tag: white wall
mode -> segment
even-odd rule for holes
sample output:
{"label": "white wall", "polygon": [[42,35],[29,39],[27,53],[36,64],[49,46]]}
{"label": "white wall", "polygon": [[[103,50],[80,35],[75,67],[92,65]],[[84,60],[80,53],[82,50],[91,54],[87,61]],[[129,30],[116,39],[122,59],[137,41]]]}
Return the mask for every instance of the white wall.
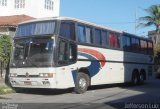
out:
{"label": "white wall", "polygon": [[17,15],[23,14],[31,16],[37,18],[50,17],[59,16],[60,4],[60,0],[53,0],[54,2],[54,9],[52,10],[48,10],[44,8],[44,6],[45,0],[24,0],[26,1],[25,4],[25,8],[17,9],[14,8],[14,1],[16,0],[8,0],[7,5],[7,7],[1,6],[0,5],[0,10],[4,10],[0,12],[0,16],[4,16]]}
{"label": "white wall", "polygon": [[0,34],[4,34],[8,35],[8,28],[6,27],[2,27],[4,28],[0,28]]}

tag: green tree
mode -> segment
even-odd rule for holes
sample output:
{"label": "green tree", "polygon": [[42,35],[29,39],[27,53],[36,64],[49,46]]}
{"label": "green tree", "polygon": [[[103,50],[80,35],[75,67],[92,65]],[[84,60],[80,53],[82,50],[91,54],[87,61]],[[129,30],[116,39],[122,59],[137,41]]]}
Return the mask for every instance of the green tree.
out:
{"label": "green tree", "polygon": [[159,33],[160,31],[160,4],[156,5],[153,5],[151,6],[147,9],[144,10],[149,14],[147,16],[141,17],[139,19],[139,23],[138,27],[142,27],[155,26],[157,32]]}
{"label": "green tree", "polygon": [[[156,30],[156,33],[157,37],[156,35],[157,39],[156,37],[157,40],[159,35],[157,34],[160,34],[160,4],[156,5],[153,5],[151,6],[147,9],[144,10],[149,14],[147,16],[141,17],[137,20],[139,20],[139,24],[138,27],[142,27],[140,28],[145,27],[154,26]],[[157,58],[157,56],[160,57],[159,54],[160,56],[160,47],[159,49],[160,46],[157,41],[156,39],[156,44],[154,48],[154,54]]]}
{"label": "green tree", "polygon": [[6,75],[5,79],[8,80],[9,68],[9,64],[12,48],[12,40],[10,36],[8,35],[2,35],[0,38],[0,59],[1,67],[0,65],[1,69],[1,76],[2,78],[2,73],[5,68],[6,70]]}

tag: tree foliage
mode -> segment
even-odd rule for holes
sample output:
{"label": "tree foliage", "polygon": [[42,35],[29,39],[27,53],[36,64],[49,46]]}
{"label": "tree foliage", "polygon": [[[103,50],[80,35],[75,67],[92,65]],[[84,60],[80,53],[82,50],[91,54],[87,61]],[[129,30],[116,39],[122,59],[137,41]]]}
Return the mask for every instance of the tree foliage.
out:
{"label": "tree foliage", "polygon": [[1,78],[2,76],[3,70],[5,69],[9,69],[9,64],[12,48],[12,40],[10,36],[8,35],[3,35],[1,36],[0,37],[0,64]]}
{"label": "tree foliage", "polygon": [[0,61],[5,63],[6,65],[9,61],[12,49],[12,41],[10,36],[8,35],[2,35],[0,38]]}
{"label": "tree foliage", "polygon": [[155,45],[154,50],[154,56],[156,57],[160,57],[160,44],[156,44],[158,45]]}
{"label": "tree foliage", "polygon": [[151,6],[147,9],[144,10],[149,14],[147,16],[141,17],[139,19],[139,23],[138,27],[142,27],[155,26],[158,33],[159,31],[160,33],[160,4],[156,5],[153,5]]}
{"label": "tree foliage", "polygon": [[160,66],[160,44],[156,44],[154,47],[154,59],[155,67],[155,71],[159,71],[157,70],[160,69],[159,64]]}

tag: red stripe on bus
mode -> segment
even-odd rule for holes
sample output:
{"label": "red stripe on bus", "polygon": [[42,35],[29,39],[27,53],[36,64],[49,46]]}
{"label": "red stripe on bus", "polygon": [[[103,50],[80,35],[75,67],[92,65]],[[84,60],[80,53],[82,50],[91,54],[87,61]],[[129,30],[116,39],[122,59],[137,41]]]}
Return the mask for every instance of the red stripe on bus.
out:
{"label": "red stripe on bus", "polygon": [[[78,51],[87,53],[92,55],[98,59],[99,60],[104,60],[105,61],[106,60],[104,55],[101,53],[95,50],[84,48],[78,48]],[[107,63],[105,62],[100,62],[102,67]]]}

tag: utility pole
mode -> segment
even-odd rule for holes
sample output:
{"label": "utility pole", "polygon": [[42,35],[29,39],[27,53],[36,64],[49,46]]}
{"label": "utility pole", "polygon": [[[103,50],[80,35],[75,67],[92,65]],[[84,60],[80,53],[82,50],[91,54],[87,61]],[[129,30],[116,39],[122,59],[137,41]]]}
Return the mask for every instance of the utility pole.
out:
{"label": "utility pole", "polygon": [[135,35],[137,32],[137,9],[136,7],[135,14]]}

